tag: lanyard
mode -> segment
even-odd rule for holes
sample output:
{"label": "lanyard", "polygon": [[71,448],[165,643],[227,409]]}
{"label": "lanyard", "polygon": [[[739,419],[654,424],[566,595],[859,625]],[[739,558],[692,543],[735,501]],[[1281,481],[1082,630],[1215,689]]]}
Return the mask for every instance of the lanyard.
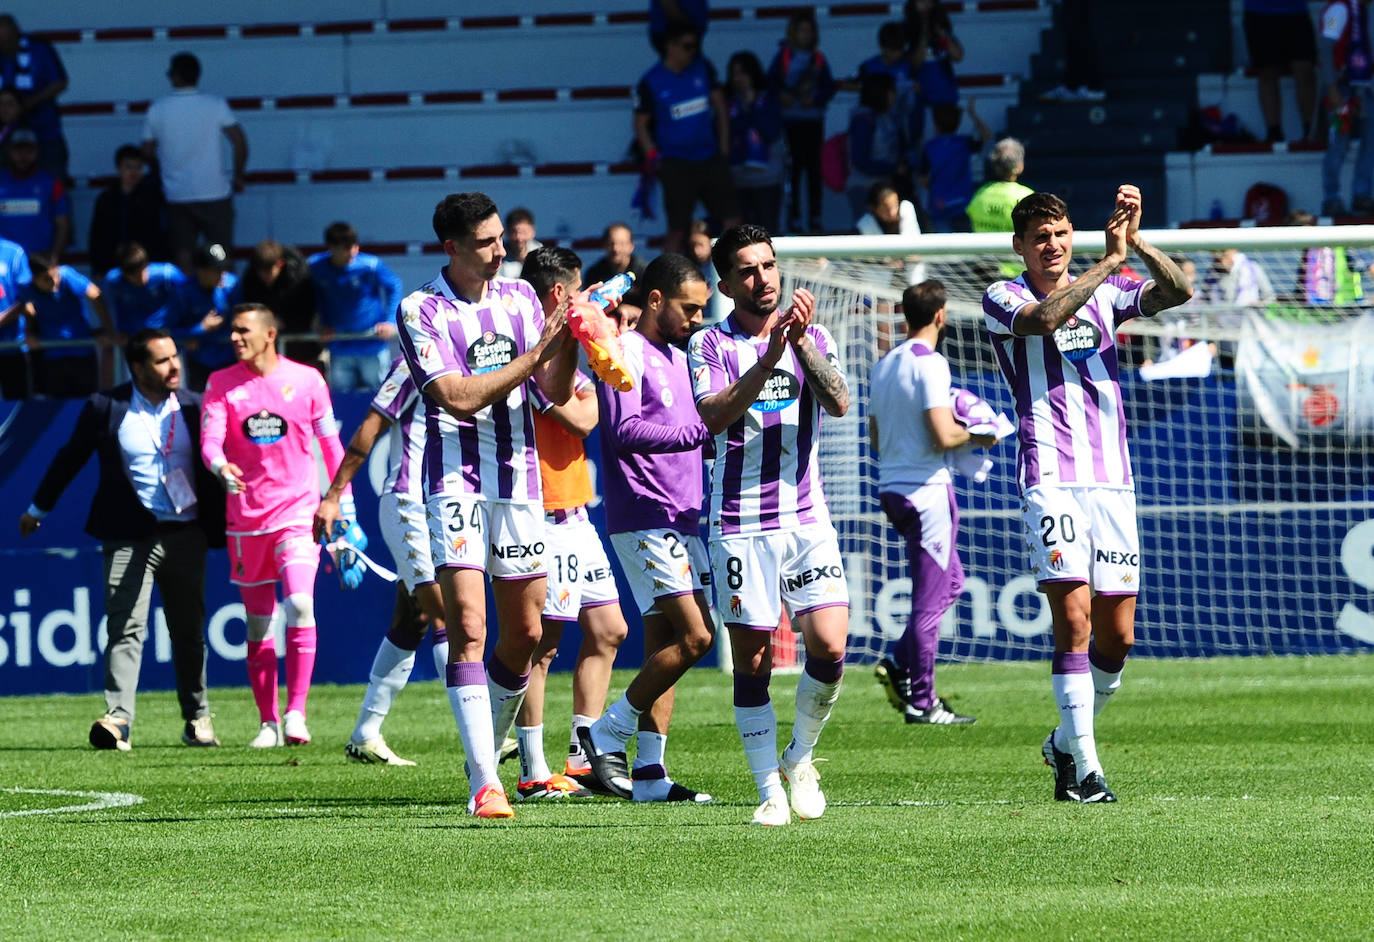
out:
{"label": "lanyard", "polygon": [[140,417],[154,445],[156,453],[166,460],[170,458],[174,442],[177,414],[180,410],[174,395],[168,395],[172,404],[171,411],[171,419],[165,443],[160,440],[160,424],[154,407],[142,394],[138,393],[140,401],[154,411],[146,412],[141,409],[137,410]]}

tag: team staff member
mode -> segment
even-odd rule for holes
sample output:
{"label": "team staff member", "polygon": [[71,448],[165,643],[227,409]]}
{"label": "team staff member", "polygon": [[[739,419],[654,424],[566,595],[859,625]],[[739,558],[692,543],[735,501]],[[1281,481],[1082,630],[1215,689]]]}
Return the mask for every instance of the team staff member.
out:
{"label": "team staff member", "polygon": [[99,479],[85,530],[103,544],[108,640],[105,653],[105,714],[91,726],[90,741],[95,748],[128,750],[152,586],[155,580],[162,597],[171,644],[178,697],[184,721],[183,743],[193,746],[217,746],[206,693],[204,626],[204,585],[207,546],[224,546],[224,505],[221,487],[196,459],[201,427],[201,395],[180,388],[180,359],[174,342],[165,330],[150,327],[131,336],[124,351],[134,381],[91,396],[80,413],[71,438],[56,454],[18,526],[25,537],[32,535],[94,451],[99,457]]}

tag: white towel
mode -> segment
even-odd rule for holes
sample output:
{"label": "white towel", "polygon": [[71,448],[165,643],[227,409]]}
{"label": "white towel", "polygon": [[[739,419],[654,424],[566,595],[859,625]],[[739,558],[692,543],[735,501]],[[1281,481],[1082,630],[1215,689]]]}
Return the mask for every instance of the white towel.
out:
{"label": "white towel", "polygon": [[[992,434],[1000,441],[1013,433],[1016,429],[1013,423],[983,400],[968,390],[958,387],[950,387],[950,403],[954,418],[973,435]],[[971,479],[976,483],[984,483],[995,463],[987,455],[986,450],[970,444],[946,452],[946,464],[953,471]]]}

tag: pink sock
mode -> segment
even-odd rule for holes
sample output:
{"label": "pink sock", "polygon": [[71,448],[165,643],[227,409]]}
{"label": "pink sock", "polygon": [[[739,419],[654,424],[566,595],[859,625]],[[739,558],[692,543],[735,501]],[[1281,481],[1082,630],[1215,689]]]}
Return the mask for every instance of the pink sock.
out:
{"label": "pink sock", "polygon": [[277,658],[273,638],[269,636],[263,641],[247,641],[247,653],[246,664],[250,685],[262,722],[280,722],[277,699]]}
{"label": "pink sock", "polygon": [[316,655],[317,631],[315,624],[299,626],[286,626],[286,660],[287,712],[296,711],[304,715],[311,682]]}

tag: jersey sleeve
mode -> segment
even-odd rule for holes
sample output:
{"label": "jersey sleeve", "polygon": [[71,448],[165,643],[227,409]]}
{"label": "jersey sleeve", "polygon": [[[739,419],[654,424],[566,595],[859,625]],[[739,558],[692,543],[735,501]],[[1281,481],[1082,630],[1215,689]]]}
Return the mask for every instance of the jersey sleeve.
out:
{"label": "jersey sleeve", "polygon": [[212,374],[208,381],[205,389],[202,407],[201,454],[204,464],[213,469],[216,463],[224,457],[224,445],[227,427],[227,408],[222,392],[218,387]]}
{"label": "jersey sleeve", "polygon": [[397,422],[416,392],[415,385],[404,358],[397,358],[370,402],[370,407],[393,423]]}
{"label": "jersey sleeve", "polygon": [[914,385],[917,398],[924,412],[939,407],[949,407],[950,403],[951,376],[947,361],[942,356],[930,355],[912,359],[912,366],[915,370]]}
{"label": "jersey sleeve", "polygon": [[[340,438],[340,427],[334,413],[328,387],[321,375],[312,370],[318,380],[312,392],[311,416],[313,433],[319,444],[327,475],[332,479],[337,473],[344,457],[344,448]],[[351,493],[351,488],[346,488],[344,493]]]}
{"label": "jersey sleeve", "polygon": [[1121,276],[1109,276],[1106,282],[1114,288],[1112,296],[1112,306],[1114,326],[1118,326],[1126,321],[1143,315],[1140,304],[1144,289],[1148,285],[1154,284],[1154,280],[1144,281],[1137,281]]}
{"label": "jersey sleeve", "polygon": [[695,332],[688,342],[688,362],[694,400],[698,402],[725,389],[731,381],[720,354],[720,341],[723,335],[718,329],[712,328]]}
{"label": "jersey sleeve", "polygon": [[442,298],[422,292],[414,292],[402,301],[398,313],[398,321],[400,345],[411,375],[417,387],[422,390],[439,377],[462,372],[462,351],[457,350],[447,326],[449,321],[444,315]]}
{"label": "jersey sleeve", "polygon": [[983,298],[983,309],[985,316],[985,323],[989,333],[995,337],[1014,335],[1013,324],[1015,316],[1034,300],[1028,291],[1014,282],[998,281],[989,286]]}

